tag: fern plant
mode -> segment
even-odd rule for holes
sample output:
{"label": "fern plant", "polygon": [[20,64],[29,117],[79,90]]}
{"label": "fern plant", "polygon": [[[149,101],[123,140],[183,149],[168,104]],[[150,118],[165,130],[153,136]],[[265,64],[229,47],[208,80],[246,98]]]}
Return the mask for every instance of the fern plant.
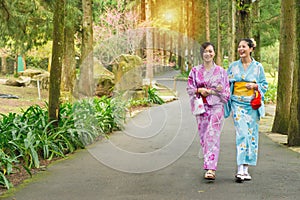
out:
{"label": "fern plant", "polygon": [[157,89],[152,87],[153,88],[149,87],[147,92],[148,94],[148,101],[151,103],[157,104],[161,105],[161,104],[165,103],[163,99],[162,98],[158,96],[157,91]]}

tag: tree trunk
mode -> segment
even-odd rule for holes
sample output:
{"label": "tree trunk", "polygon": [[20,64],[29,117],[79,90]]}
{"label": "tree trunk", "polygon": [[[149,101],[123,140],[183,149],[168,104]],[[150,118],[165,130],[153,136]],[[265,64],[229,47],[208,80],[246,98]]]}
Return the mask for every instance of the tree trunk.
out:
{"label": "tree trunk", "polygon": [[[141,0],[141,4],[140,2],[141,8],[140,7],[141,11],[140,20],[142,23],[146,21],[146,3],[145,1],[147,0]],[[138,51],[137,53],[139,57],[140,56],[143,60],[144,59],[146,55],[145,53],[145,49],[144,49],[146,41],[146,38],[145,35],[141,41],[140,46],[141,47]]]}
{"label": "tree trunk", "polygon": [[167,33],[165,32],[164,31],[162,40],[163,42],[163,65],[164,67],[168,65],[167,58],[166,60],[167,54],[167,43],[166,45],[167,41]]}
{"label": "tree trunk", "polygon": [[61,87],[62,91],[67,93],[71,96],[73,95],[76,78],[76,62],[75,57],[74,38],[74,28],[70,27],[71,28],[66,31],[65,32],[65,45],[64,62],[62,70],[62,80]]}
{"label": "tree trunk", "polygon": [[186,1],[185,10],[186,8],[186,26],[187,42],[187,61],[189,66],[192,65],[193,65],[192,51],[191,46],[192,48],[192,42],[193,40],[191,38],[191,16],[190,9],[191,11],[191,6],[190,6],[192,2],[188,1]]}
{"label": "tree trunk", "polygon": [[179,2],[178,2],[180,10],[179,9],[180,15],[181,17],[179,18],[178,35],[177,39],[178,43],[178,53],[177,57],[178,62],[178,66],[180,69],[181,73],[183,73],[185,71],[184,66],[184,50],[185,46],[183,44],[183,34],[185,31],[183,25],[184,27],[183,19],[184,13],[184,9],[183,2],[181,1]]}
{"label": "tree trunk", "polygon": [[[222,7],[218,6],[217,11],[217,53],[216,64],[221,65],[222,65],[222,61],[221,44],[221,22],[220,24],[221,18],[221,8]],[[221,0],[218,0],[218,5],[221,5]]]}
{"label": "tree trunk", "polygon": [[93,65],[93,31],[92,27],[93,23],[92,16],[92,0],[82,0],[83,15],[82,30],[83,33],[82,38],[81,60],[80,68],[79,89],[79,94],[91,97],[94,93],[95,85],[94,86]]}
{"label": "tree trunk", "polygon": [[[206,0],[206,41],[210,41],[210,7],[209,0]],[[220,9],[218,6],[218,10]]]}
{"label": "tree trunk", "polygon": [[49,121],[56,120],[58,120],[59,114],[60,100],[59,102],[60,95],[61,73],[64,48],[64,24],[65,0],[56,0],[54,11],[53,20],[53,28],[54,26],[53,34],[53,38],[52,57],[50,73],[49,97],[49,105],[48,109],[49,117]]}
{"label": "tree trunk", "polygon": [[205,13],[205,4],[206,0],[193,0],[192,3],[192,32],[191,37],[194,41],[193,44],[193,55],[194,63],[196,64],[200,62],[201,58],[200,59],[199,45],[203,43],[206,39],[206,35],[205,24],[205,15],[202,13]]}
{"label": "tree trunk", "polygon": [[169,61],[168,61],[170,65],[172,61],[173,63],[173,51],[174,53],[173,46],[173,36],[171,35],[169,35],[169,42],[170,48]]}
{"label": "tree trunk", "polygon": [[194,30],[193,39],[200,44],[204,42],[206,39],[206,31],[205,26],[206,24],[202,22],[205,22],[205,15],[202,13],[205,13],[205,6],[206,0],[194,0],[195,4],[194,3],[193,22]]}
{"label": "tree trunk", "polygon": [[294,57],[295,65],[293,75],[294,73],[293,80],[292,100],[291,103],[291,114],[289,123],[288,134],[288,146],[300,146],[300,82],[300,30],[300,0],[294,0],[296,6],[293,6],[294,10],[295,17],[294,18],[296,19],[294,27],[296,27],[296,31],[295,29],[296,34],[294,38],[295,40],[295,53]]}
{"label": "tree trunk", "polygon": [[75,26],[74,21],[72,18],[72,13],[70,13],[70,10],[66,10],[67,14],[66,14],[68,22],[66,22],[66,24],[64,34],[65,43],[64,56],[64,61],[62,69],[62,77],[61,88],[63,92],[67,92],[71,97],[73,94],[76,78],[76,70],[75,49],[74,39],[75,31]]}
{"label": "tree trunk", "polygon": [[141,17],[141,22],[144,22],[146,19],[146,2],[145,1],[147,0],[141,0],[141,4],[140,2],[141,8],[141,12],[140,19]]}
{"label": "tree trunk", "polygon": [[[149,78],[150,84],[153,78],[153,48],[152,50],[153,44],[153,33],[152,35],[153,30],[151,28],[147,28],[146,35],[146,77],[148,80]],[[151,12],[152,0],[145,0],[146,16],[146,20],[149,21],[150,21],[151,17]]]}
{"label": "tree trunk", "polygon": [[[237,40],[239,40],[243,38],[247,38],[251,37],[251,15],[250,17],[251,4],[252,0],[237,0],[237,7],[238,9],[236,13],[237,15],[237,23],[236,34]],[[237,43],[236,41],[236,45],[235,49],[237,49]],[[237,57],[236,59],[238,59]]]}
{"label": "tree trunk", "polygon": [[260,44],[260,29],[258,25],[260,24],[260,9],[259,4],[260,0],[256,0],[253,4],[253,16],[255,16],[256,17],[252,17],[252,27],[254,27],[254,30],[253,37],[256,42],[256,45],[254,53],[255,60],[259,61],[259,62],[261,61]]}
{"label": "tree trunk", "polygon": [[236,32],[236,25],[235,27],[236,21],[236,0],[229,0],[228,3],[229,16],[228,19],[228,28],[227,32],[228,38],[228,62],[230,63],[236,60],[236,39],[236,35],[234,34],[232,34]]}
{"label": "tree trunk", "polygon": [[294,7],[294,3],[293,5],[294,0],[286,0],[281,2],[281,29],[280,27],[281,32],[279,58],[278,81],[277,96],[276,107],[276,111],[272,129],[272,132],[287,134],[290,117],[290,109],[292,89],[292,79],[294,64],[294,57],[295,51],[293,43],[295,35],[294,34],[294,23],[293,25],[294,17],[292,14]]}
{"label": "tree trunk", "polygon": [[1,72],[2,74],[6,74],[7,72],[7,62],[6,58],[8,58],[4,55],[2,56],[1,57],[1,62],[2,60],[1,65]]}

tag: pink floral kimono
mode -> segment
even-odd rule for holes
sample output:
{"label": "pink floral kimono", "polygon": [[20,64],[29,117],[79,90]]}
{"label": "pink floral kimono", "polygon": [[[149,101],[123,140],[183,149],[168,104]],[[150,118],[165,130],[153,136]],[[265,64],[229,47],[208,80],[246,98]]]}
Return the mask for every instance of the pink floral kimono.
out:
{"label": "pink floral kimono", "polygon": [[[217,93],[214,95],[210,95],[204,98],[204,105],[206,112],[202,114],[196,116],[197,125],[200,138],[200,143],[202,147],[202,151],[204,156],[204,163],[203,167],[206,171],[207,169],[216,170],[217,168],[217,164],[219,155],[220,147],[220,138],[224,117],[224,104],[226,104],[230,97],[230,90],[228,78],[227,73],[222,67],[215,65],[209,70],[206,70],[203,65],[199,65],[192,68],[189,75],[188,79],[187,88],[187,92],[190,98],[191,108],[193,112],[194,106],[194,102],[195,98],[199,97],[199,94],[196,94],[197,88],[202,88],[202,87],[214,90]],[[222,86],[222,90],[218,91],[216,88],[219,86]]]}

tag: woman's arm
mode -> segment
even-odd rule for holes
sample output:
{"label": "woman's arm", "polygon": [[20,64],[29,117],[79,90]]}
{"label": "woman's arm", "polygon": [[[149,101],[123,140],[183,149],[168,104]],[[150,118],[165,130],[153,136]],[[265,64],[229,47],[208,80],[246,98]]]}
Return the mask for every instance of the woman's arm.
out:
{"label": "woman's arm", "polygon": [[223,103],[225,103],[229,100],[230,96],[230,89],[229,80],[227,74],[228,73],[224,70],[221,70],[220,73],[221,73],[220,84],[215,88],[209,90],[209,94],[212,95],[216,95],[220,98]]}
{"label": "woman's arm", "polygon": [[196,68],[192,68],[192,69],[189,74],[188,78],[187,87],[187,92],[189,96],[194,96],[196,94],[200,94],[205,97],[209,95],[209,90],[206,88],[202,87],[198,87],[197,82],[196,71],[195,73]]}
{"label": "woman's arm", "polygon": [[196,84],[196,80],[194,79],[196,79],[194,70],[196,69],[194,68],[193,67],[189,74],[187,83],[187,87],[186,89],[189,96],[193,96],[197,93],[197,89],[198,89]]}

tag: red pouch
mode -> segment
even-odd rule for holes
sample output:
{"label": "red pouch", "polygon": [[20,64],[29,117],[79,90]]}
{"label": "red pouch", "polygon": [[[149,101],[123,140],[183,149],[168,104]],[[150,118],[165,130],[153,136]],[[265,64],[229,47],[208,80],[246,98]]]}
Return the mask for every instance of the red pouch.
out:
{"label": "red pouch", "polygon": [[261,95],[259,91],[257,91],[256,90],[254,99],[251,100],[251,105],[254,110],[256,110],[261,106],[261,102],[262,100]]}

